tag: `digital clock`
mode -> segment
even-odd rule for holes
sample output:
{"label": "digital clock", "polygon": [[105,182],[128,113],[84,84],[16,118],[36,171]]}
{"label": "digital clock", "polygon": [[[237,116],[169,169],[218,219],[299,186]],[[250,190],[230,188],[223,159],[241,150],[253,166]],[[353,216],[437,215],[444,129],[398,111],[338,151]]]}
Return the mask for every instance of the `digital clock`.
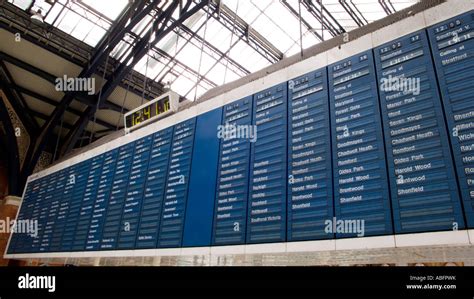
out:
{"label": "digital clock", "polygon": [[162,118],[177,111],[179,103],[179,95],[174,92],[170,91],[151,101],[145,104],[140,106],[133,110],[125,114],[124,118],[124,122],[126,133],[133,129],[143,126],[154,121]]}

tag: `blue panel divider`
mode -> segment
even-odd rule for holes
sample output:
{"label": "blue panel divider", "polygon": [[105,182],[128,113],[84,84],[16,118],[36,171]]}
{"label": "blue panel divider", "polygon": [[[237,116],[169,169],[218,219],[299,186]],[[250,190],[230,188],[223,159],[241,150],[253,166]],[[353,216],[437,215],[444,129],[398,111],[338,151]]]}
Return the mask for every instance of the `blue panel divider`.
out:
{"label": "blue panel divider", "polygon": [[218,127],[221,123],[222,113],[222,108],[218,108],[197,117],[194,145],[187,203],[185,220],[184,225],[183,246],[191,247],[196,246],[207,246],[211,245],[215,193],[217,176],[217,167],[219,152],[219,140],[217,134]]}

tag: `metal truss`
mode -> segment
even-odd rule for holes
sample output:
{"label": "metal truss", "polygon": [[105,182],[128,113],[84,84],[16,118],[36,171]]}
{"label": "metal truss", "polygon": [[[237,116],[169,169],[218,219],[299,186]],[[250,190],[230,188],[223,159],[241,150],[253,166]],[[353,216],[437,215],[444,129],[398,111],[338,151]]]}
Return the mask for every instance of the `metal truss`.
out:
{"label": "metal truss", "polygon": [[[94,48],[72,37],[53,26],[47,24],[37,25],[31,22],[30,16],[24,11],[10,3],[4,3],[0,8],[0,28],[4,28],[14,34],[19,32],[22,38],[51,52],[83,68],[87,67],[91,58],[95,52]],[[143,83],[145,80],[145,76],[131,69],[129,76],[122,81],[119,85],[123,88],[129,88],[131,92],[141,96],[143,91]],[[148,82],[149,88],[145,94],[146,99],[153,99],[163,93],[163,85],[157,82]],[[107,69],[107,74],[111,74],[121,63],[110,57]],[[102,75],[104,71],[104,64],[102,60],[102,64],[97,68],[96,73]],[[107,40],[103,39],[97,47],[103,44],[107,45]],[[126,14],[122,17],[127,22],[129,15]],[[120,25],[119,20],[114,27]],[[137,1],[143,4],[144,1]]]}
{"label": "metal truss", "polygon": [[270,62],[273,63],[280,61],[284,57],[283,53],[263,36],[254,29],[239,16],[234,13],[230,8],[220,2],[216,4],[213,0],[209,2],[211,11],[218,11],[217,15],[212,13],[212,17],[231,32],[235,32],[236,36],[238,36],[238,40],[243,40],[252,48]]}
{"label": "metal truss", "polygon": [[345,0],[339,0],[339,3],[359,27],[366,25],[368,22],[363,15],[357,8],[352,1],[352,0],[349,2]]}
{"label": "metal truss", "polygon": [[322,28],[328,30],[330,34],[334,37],[346,32],[346,31],[340,24],[325,7],[326,6],[322,5],[320,0],[315,1],[309,0],[300,0],[303,6],[322,26]]}
{"label": "metal truss", "polygon": [[391,0],[380,0],[378,1],[381,6],[387,15],[393,14],[396,10],[393,5],[390,1]]}
{"label": "metal truss", "polygon": [[305,26],[307,30],[313,34],[318,40],[323,41],[324,41],[323,37],[310,25],[308,21],[301,16],[299,14],[287,1],[288,0],[281,0],[280,2],[282,3],[284,7],[288,9],[292,15],[294,15],[299,21],[301,18],[301,23]]}
{"label": "metal truss", "polygon": [[[183,23],[188,18],[208,4],[207,1],[202,1],[196,4],[191,8],[192,1],[190,0],[179,10],[179,17],[175,22],[171,22],[171,17],[178,6],[179,2],[172,2],[154,21],[152,26],[140,40],[136,44],[120,66],[116,69],[107,82],[102,88],[99,94],[100,96],[97,102],[97,107],[100,107],[103,101],[107,99],[118,84],[125,76],[148,52],[148,45],[152,43],[155,44]],[[65,147],[63,148],[63,152],[68,152],[75,144],[89,120],[96,112],[89,105],[86,109],[80,119],[76,122],[74,130],[71,130],[66,139]]]}

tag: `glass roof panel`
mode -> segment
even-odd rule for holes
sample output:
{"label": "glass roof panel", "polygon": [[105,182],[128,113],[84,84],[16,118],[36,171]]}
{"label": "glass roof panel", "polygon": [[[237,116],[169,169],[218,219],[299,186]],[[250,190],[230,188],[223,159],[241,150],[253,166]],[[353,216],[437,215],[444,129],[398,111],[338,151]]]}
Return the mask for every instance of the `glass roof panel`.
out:
{"label": "glass roof panel", "polygon": [[295,41],[299,43],[299,22],[280,2],[272,1],[269,5],[264,1],[250,1],[254,6],[262,12],[262,13],[253,24],[252,27],[265,37],[283,53],[291,47]]}
{"label": "glass roof panel", "polygon": [[270,64],[270,63],[253,49],[249,46],[248,46],[246,42],[242,40],[240,40],[228,55],[237,61],[251,72],[254,72]]}
{"label": "glass roof panel", "polygon": [[212,81],[220,85],[229,82],[233,81],[241,77],[230,69],[230,68],[226,67],[225,63],[217,63],[213,68],[206,77]]}
{"label": "glass roof panel", "polygon": [[414,4],[419,1],[409,0],[390,0],[391,3],[397,11],[401,10],[413,5]]}
{"label": "glass roof panel", "polygon": [[30,5],[32,1],[33,0],[9,0],[8,2],[12,3],[18,7],[24,10],[28,8]]}
{"label": "glass roof panel", "polygon": [[[346,31],[350,31],[354,29],[358,28],[358,26],[356,22],[344,8],[339,2],[338,0],[325,0],[323,3],[325,8],[329,11],[329,12],[338,22]],[[357,1],[352,1],[353,3],[357,3]],[[349,6],[349,1],[348,4]]]}
{"label": "glass roof panel", "polygon": [[90,31],[83,41],[88,44],[92,46],[95,46],[102,38],[105,34],[107,32],[103,29],[99,27],[95,26],[93,30]]}
{"label": "glass roof panel", "polygon": [[81,21],[77,23],[73,30],[70,34],[80,40],[84,40],[91,31],[95,29],[94,27],[96,27],[94,24],[87,20],[79,20]]}
{"label": "glass roof panel", "polygon": [[[215,19],[211,18],[208,22],[207,27],[207,30],[205,25],[198,33],[201,38],[204,37],[204,31],[206,31],[206,36],[205,40],[217,48],[222,52],[227,51],[230,45],[230,40],[232,32],[226,28]],[[194,25],[193,30],[195,30],[199,27]],[[235,41],[235,35],[233,40]]]}
{"label": "glass roof panel", "polygon": [[63,0],[55,1],[53,6],[47,3],[43,0],[36,0],[34,7],[41,7],[43,16],[47,16],[44,21],[58,28],[80,40],[94,47],[110,28],[112,23],[129,3],[128,0],[109,0],[99,1],[85,0],[69,1]]}
{"label": "glass roof panel", "polygon": [[237,12],[237,15],[247,22],[248,24],[252,24],[262,13],[266,8],[266,6],[270,5],[272,0],[260,0],[263,4],[261,10],[256,9],[254,4],[251,3],[251,1],[240,1],[231,0],[223,2],[234,12]]}
{"label": "glass roof panel", "polygon": [[171,89],[181,95],[185,95],[191,88],[193,88],[195,81],[192,81],[184,76],[179,76],[171,85]]}
{"label": "glass roof panel", "polygon": [[175,56],[178,51],[186,44],[186,39],[177,35],[176,33],[172,32],[168,34],[166,38],[164,38],[154,45],[158,48],[166,52],[171,56]]}
{"label": "glass roof panel", "polygon": [[101,1],[93,0],[82,0],[82,2],[99,12],[100,12],[108,18],[112,20],[115,20],[120,14],[122,12],[129,2],[129,0],[99,0]]}
{"label": "glass roof panel", "polygon": [[74,30],[76,26],[82,19],[78,14],[71,10],[66,10],[62,16],[59,24],[57,24],[57,27],[63,31],[69,34]]}
{"label": "glass roof panel", "polygon": [[374,1],[366,0],[363,0],[359,1],[353,1],[354,5],[358,10],[362,12],[363,16],[369,21],[369,23],[387,16],[387,14],[383,9],[383,8],[378,2],[374,4]]}
{"label": "glass roof panel", "polygon": [[[205,53],[202,53],[200,49],[189,43],[188,43],[178,55],[176,56],[178,61],[179,61],[187,66],[197,72],[199,69],[201,74],[205,74],[216,60]],[[202,54],[202,61],[201,58],[201,52]]]}
{"label": "glass roof panel", "polygon": [[[248,73],[257,71],[271,64],[272,58],[265,58],[266,47],[274,47],[286,56],[299,53],[301,47],[300,42],[299,2],[295,0],[222,0],[222,6],[238,15],[245,23],[267,40],[266,44],[260,44],[253,39],[251,46],[247,37],[235,34],[233,24],[228,24],[214,13],[208,18],[206,9],[200,10],[184,22],[191,32],[181,29],[176,29],[154,45],[158,49],[167,52],[166,56],[160,54],[156,49],[151,51],[134,66],[135,70],[162,83],[171,82],[171,88],[182,95],[187,95],[189,99],[194,99],[195,91],[199,95],[209,88],[238,79]],[[44,0],[36,0],[33,9],[41,8],[46,23],[53,25],[92,46],[96,45],[111,27],[114,21],[132,1],[126,0],[56,0],[52,6]],[[137,37],[143,37],[150,28],[158,13],[171,5],[172,1],[161,1],[159,6],[137,24],[112,51],[111,56],[123,62],[137,41]],[[305,22],[302,27],[302,48],[308,48],[320,42],[318,35],[322,35],[324,40],[330,39],[333,35],[318,22],[317,11],[309,12],[305,5],[301,3],[301,17]],[[324,15],[335,28],[338,22],[347,32],[359,27],[341,0],[321,0],[326,10]],[[360,19],[371,22],[387,16],[379,0],[353,0],[345,2]],[[415,4],[418,0],[391,0],[385,2],[391,10],[399,10]],[[24,10],[31,6],[32,0],[8,0]],[[206,77],[196,86],[198,72]],[[319,8],[318,0],[312,0],[313,8]],[[226,57],[222,58],[222,53],[229,53],[232,63]],[[180,15],[175,11],[173,15],[174,20]],[[200,39],[205,39],[207,43],[203,46]]]}

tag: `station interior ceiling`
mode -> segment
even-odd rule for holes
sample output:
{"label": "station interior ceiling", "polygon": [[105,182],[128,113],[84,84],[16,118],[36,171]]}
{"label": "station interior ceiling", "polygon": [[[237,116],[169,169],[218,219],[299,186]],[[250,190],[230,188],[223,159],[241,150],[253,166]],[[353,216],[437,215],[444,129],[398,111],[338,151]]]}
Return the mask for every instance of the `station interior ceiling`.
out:
{"label": "station interior ceiling", "polygon": [[[194,102],[210,90],[256,72],[294,55],[299,55],[305,49],[371,23],[416,4],[418,0],[277,0],[212,0],[208,1],[188,0],[179,1],[163,0],[132,1],[124,0],[97,1],[89,0],[0,0],[0,89],[9,100],[16,103],[13,107],[33,142],[40,151],[48,151],[49,164],[69,153],[122,129],[124,114],[170,90],[177,92],[183,102]],[[33,263],[59,264],[142,265],[278,265],[309,265],[309,260],[319,265],[391,264],[399,258],[401,266],[407,258],[423,263],[435,260],[462,260],[465,265],[474,265],[472,247],[438,247],[386,249],[316,253],[266,254],[249,256],[229,255],[211,261],[209,256],[158,257],[121,257],[101,259],[86,258],[37,260]],[[86,76],[96,78],[96,91],[94,95],[58,92],[55,88],[55,79],[65,76],[71,77]],[[30,164],[29,174],[36,167],[40,157],[33,154],[22,162],[23,166]],[[9,167],[8,162],[1,160],[2,168]],[[2,145],[8,144],[8,138],[2,137]],[[0,152],[3,157],[8,156],[0,146]],[[32,16],[38,17],[40,21],[33,21]]]}
{"label": "station interior ceiling", "polygon": [[[84,146],[106,135],[123,128],[123,114],[171,89],[180,95],[182,101],[195,101],[208,90],[246,76],[293,55],[299,55],[301,50],[363,26],[415,4],[417,0],[383,0],[342,1],[336,0],[304,1],[289,0],[241,1],[234,0],[206,1],[146,1],[111,0],[107,1],[79,0],[5,0],[0,7],[0,80],[6,96],[14,97],[23,112],[20,118],[34,134],[43,135],[46,128],[50,128],[47,145],[55,160],[73,149]],[[95,94],[77,95],[73,97],[55,90],[55,78],[66,76],[73,77],[86,73],[96,79]],[[39,14],[41,22],[32,22],[32,16]],[[169,19],[162,20],[163,13],[170,13]]]}

